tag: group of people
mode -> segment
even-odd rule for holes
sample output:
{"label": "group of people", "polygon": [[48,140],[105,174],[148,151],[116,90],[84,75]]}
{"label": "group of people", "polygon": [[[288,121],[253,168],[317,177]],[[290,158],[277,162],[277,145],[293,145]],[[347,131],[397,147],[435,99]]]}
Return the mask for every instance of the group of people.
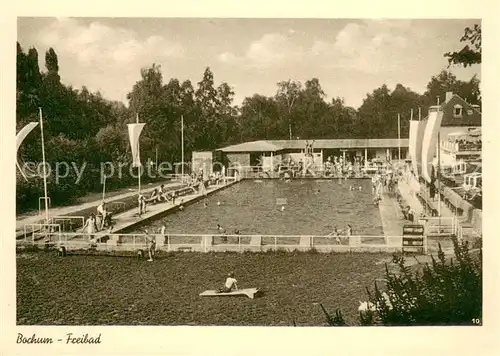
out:
{"label": "group of people", "polygon": [[[187,189],[181,190],[168,191],[165,187],[163,183],[159,188],[155,188],[147,199],[143,194],[139,194],[138,198],[139,216],[145,213],[147,204],[151,203],[154,204],[170,201],[175,205],[176,203],[176,198],[182,195]],[[190,191],[192,190],[195,193],[200,190],[204,190],[205,186],[203,181],[191,180],[186,188]],[[181,200],[181,207],[182,205],[182,198]]]}
{"label": "group of people", "polygon": [[396,183],[391,173],[387,173],[384,175],[377,173],[372,178],[372,185],[373,201],[376,206],[382,199],[382,194],[385,190],[389,192],[392,192]]}
{"label": "group of people", "polygon": [[337,244],[341,244],[342,243],[341,239],[349,239],[349,238],[352,234],[352,225],[348,223],[345,229],[346,230],[338,230],[336,226],[335,226],[333,230],[328,236],[330,238],[334,238]]}
{"label": "group of people", "polygon": [[143,194],[138,194],[138,198],[139,216],[146,212],[146,204],[150,203],[154,204],[162,202],[171,201],[175,204],[175,200],[177,195],[177,191],[168,191],[165,187],[163,183],[160,187],[154,189],[151,193],[147,199]]}
{"label": "group of people", "polygon": [[112,212],[107,209],[107,205],[104,200],[97,206],[97,214],[91,213],[85,222],[82,228],[82,232],[89,234],[91,243],[93,244],[98,241],[96,241],[94,234],[108,227],[111,231],[113,227],[112,216]]}
{"label": "group of people", "polygon": [[352,177],[360,173],[360,166],[359,162],[355,159],[354,162],[350,160],[345,160],[341,155],[340,157],[334,156],[333,161],[330,155],[324,165],[325,169],[325,176],[337,176],[341,177],[342,176],[347,175],[347,177]]}
{"label": "group of people", "polygon": [[[227,243],[227,235],[226,237],[227,230],[224,228],[219,224],[217,224],[217,232],[221,235],[221,239],[223,243]],[[233,234],[234,235],[240,235],[240,231],[238,229],[234,229]]]}

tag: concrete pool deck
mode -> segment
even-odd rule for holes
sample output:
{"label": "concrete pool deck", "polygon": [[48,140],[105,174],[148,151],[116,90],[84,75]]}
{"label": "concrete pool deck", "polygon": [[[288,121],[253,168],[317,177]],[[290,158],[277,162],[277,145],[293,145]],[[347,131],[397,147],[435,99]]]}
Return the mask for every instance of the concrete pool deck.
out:
{"label": "concrete pool deck", "polygon": [[[102,201],[99,199],[94,201],[68,206],[53,208],[49,209],[49,216],[62,216],[75,215],[83,211],[93,208],[97,208],[97,205]],[[16,238],[24,234],[23,228],[27,225],[40,223],[45,218],[41,215],[33,215],[16,220]],[[144,188],[140,191],[144,194],[150,193],[161,184],[164,184],[168,190],[172,190],[173,188],[182,186],[182,183],[178,182],[173,182],[167,183],[165,182],[152,185],[148,185],[147,188]],[[128,192],[113,196],[114,197],[105,200],[109,203],[115,203],[133,196],[137,195],[137,191],[133,190]]]}
{"label": "concrete pool deck", "polygon": [[147,223],[154,219],[179,209],[180,205],[187,205],[232,185],[237,183],[239,181],[232,180],[225,184],[215,185],[206,189],[205,193],[196,192],[196,193],[189,194],[176,198],[176,205],[169,201],[170,202],[163,202],[152,205],[147,205],[145,213],[140,216],[138,214],[138,208],[132,209],[117,215],[113,218],[115,222],[113,233],[122,233]]}
{"label": "concrete pool deck", "polygon": [[[378,208],[379,206],[380,216],[382,224],[384,236],[389,237],[399,237],[390,239],[389,238],[388,244],[393,245],[400,245],[402,232],[403,227],[406,223],[399,208],[397,201],[385,192],[382,195],[382,199],[379,203]],[[398,241],[393,241],[395,239]]]}

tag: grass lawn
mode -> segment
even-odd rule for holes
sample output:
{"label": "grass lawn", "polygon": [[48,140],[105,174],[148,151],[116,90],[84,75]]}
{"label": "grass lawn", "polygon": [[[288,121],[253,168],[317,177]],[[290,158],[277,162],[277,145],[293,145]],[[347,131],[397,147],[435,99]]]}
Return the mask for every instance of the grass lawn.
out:
{"label": "grass lawn", "polygon": [[[326,325],[324,314],[316,303],[321,302],[332,314],[337,307],[342,310],[347,323],[351,325],[358,324],[358,300],[367,300],[365,286],[372,288],[375,279],[383,277],[384,263],[378,263],[389,256],[382,254],[357,254],[286,253],[279,252],[265,253],[163,253],[153,263],[131,257],[79,256],[56,257],[55,252],[39,252],[17,253],[17,325],[260,325],[304,325]],[[258,287],[264,291],[264,295],[253,300],[245,297],[199,297],[199,293],[207,289],[215,289],[222,285],[228,271],[234,271],[240,288]]]}

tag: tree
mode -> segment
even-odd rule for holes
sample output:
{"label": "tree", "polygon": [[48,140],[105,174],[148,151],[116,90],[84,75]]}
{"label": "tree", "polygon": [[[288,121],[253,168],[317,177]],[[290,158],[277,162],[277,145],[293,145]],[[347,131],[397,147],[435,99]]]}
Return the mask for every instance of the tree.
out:
{"label": "tree", "polygon": [[475,24],[473,28],[467,27],[465,28],[464,33],[460,40],[462,42],[468,42],[460,51],[452,52],[448,52],[443,55],[448,58],[449,65],[463,65],[464,67],[471,66],[476,64],[480,64],[482,59],[481,52],[482,39],[481,34],[481,25]]}
{"label": "tree", "polygon": [[385,84],[381,87],[376,89],[364,99],[363,103],[358,110],[359,118],[359,127],[358,127],[360,134],[363,138],[383,138],[394,137],[394,124],[395,118],[391,116],[390,108],[391,92]]}
{"label": "tree", "polygon": [[324,100],[326,95],[323,90],[317,78],[314,78],[304,83],[304,89],[299,92],[299,95],[291,114],[294,122],[296,131],[300,133],[301,136],[311,138],[323,138],[330,137],[331,133],[328,126],[328,122],[330,120],[328,104]]}
{"label": "tree", "polygon": [[278,107],[276,101],[272,98],[257,94],[255,94],[251,97],[245,98],[240,109],[240,115],[238,118],[237,122],[240,134],[239,142],[240,142],[264,139],[283,139],[288,136],[286,130],[283,130],[277,119],[278,115]]}
{"label": "tree", "polygon": [[427,89],[424,94],[425,98],[423,100],[424,105],[428,106],[437,104],[437,97],[439,97],[440,103],[444,102],[446,96],[446,92],[452,92],[462,97],[463,99],[472,104],[480,104],[480,100],[481,96],[479,86],[479,81],[475,75],[469,82],[457,80],[456,76],[451,73],[451,72],[443,70],[437,76],[433,76],[427,85]]}
{"label": "tree", "polygon": [[220,145],[227,144],[236,143],[237,131],[235,117],[237,112],[236,111],[232,104],[235,93],[232,87],[224,81],[217,87],[217,112],[218,116],[217,127],[219,134]]}
{"label": "tree", "polygon": [[46,52],[45,57],[45,63],[47,71],[47,73],[46,80],[50,80],[56,84],[60,83],[59,69],[58,58],[56,53],[52,47]]}
{"label": "tree", "polygon": [[217,90],[214,85],[214,75],[208,66],[204,71],[202,80],[198,83],[198,87],[195,93],[195,100],[198,107],[200,116],[197,122],[199,131],[196,140],[196,147],[202,149],[214,149],[220,142],[220,132],[217,131],[217,118],[218,96]]}
{"label": "tree", "polygon": [[286,114],[288,123],[289,139],[292,140],[292,109],[299,96],[300,92],[302,88],[302,84],[299,82],[289,80],[287,81],[281,81],[277,83],[278,89],[275,97],[280,106],[285,109]]}

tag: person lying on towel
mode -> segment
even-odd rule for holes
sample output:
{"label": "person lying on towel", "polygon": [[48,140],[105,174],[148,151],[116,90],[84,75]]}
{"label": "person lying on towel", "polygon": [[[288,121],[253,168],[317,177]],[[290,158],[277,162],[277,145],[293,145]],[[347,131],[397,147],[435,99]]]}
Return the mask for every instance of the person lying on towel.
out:
{"label": "person lying on towel", "polygon": [[234,273],[232,272],[230,273],[229,273],[225,283],[224,287],[218,290],[219,293],[227,293],[236,290],[238,290],[237,281],[234,277]]}

